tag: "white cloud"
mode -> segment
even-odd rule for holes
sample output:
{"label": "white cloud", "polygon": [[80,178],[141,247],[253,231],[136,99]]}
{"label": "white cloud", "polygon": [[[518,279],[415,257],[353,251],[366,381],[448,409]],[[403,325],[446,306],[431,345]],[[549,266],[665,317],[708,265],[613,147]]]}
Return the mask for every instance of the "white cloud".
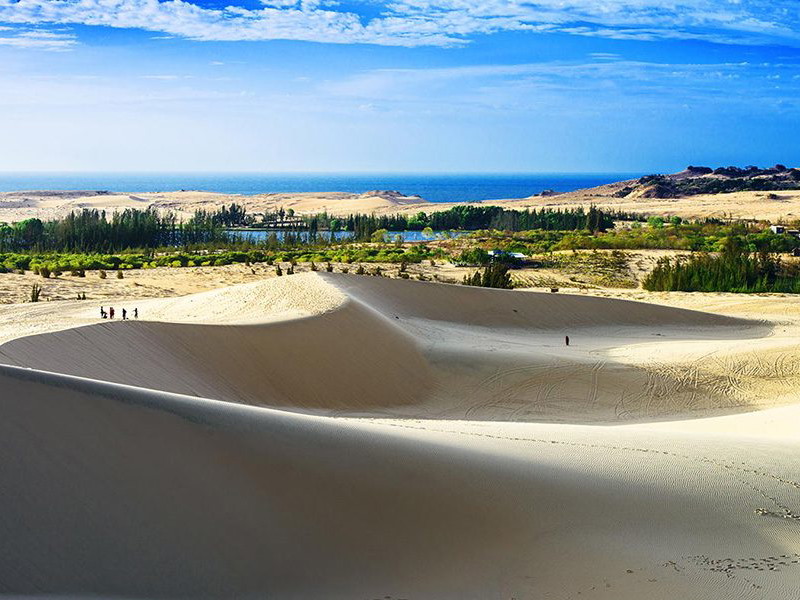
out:
{"label": "white cloud", "polygon": [[284,8],[295,7],[299,4],[299,0],[261,0],[260,2],[266,6],[278,8]]}
{"label": "white cloud", "polygon": [[621,55],[615,53],[599,52],[589,53],[590,57],[596,60],[617,60],[621,58]]}
{"label": "white cloud", "polygon": [[71,49],[77,44],[77,40],[75,36],[71,34],[40,30],[31,30],[15,31],[14,28],[6,27],[0,27],[0,31],[13,31],[15,33],[0,35],[0,45],[26,49],[32,49],[50,51],[66,51]]}
{"label": "white cloud", "polygon": [[748,44],[769,42],[800,46],[796,0],[677,0],[539,0],[535,3],[516,0],[397,0],[383,5],[380,15],[369,20],[353,12],[338,9],[338,3],[315,0],[262,0],[263,8],[249,9],[238,5],[215,10],[182,0],[0,0],[0,22],[19,24],[78,24],[140,29],[202,41],[250,41],[284,39],[337,43],[366,43],[407,46],[461,44],[471,35],[513,30],[537,32],[557,31],[573,34],[637,40],[674,39],[701,39],[719,42]]}

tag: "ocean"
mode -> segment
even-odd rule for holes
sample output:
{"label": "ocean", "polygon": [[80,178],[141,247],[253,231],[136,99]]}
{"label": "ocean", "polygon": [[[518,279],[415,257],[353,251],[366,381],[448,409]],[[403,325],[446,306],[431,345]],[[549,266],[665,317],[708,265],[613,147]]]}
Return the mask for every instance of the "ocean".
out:
{"label": "ocean", "polygon": [[199,190],[231,194],[241,194],[307,192],[337,192],[360,193],[372,190],[396,190],[407,195],[418,195],[431,202],[471,201],[526,197],[547,190],[566,192],[636,177],[642,175],[634,173],[540,174],[291,174],[122,173],[0,173],[0,191],[65,190],[103,190],[134,193],[186,190]]}

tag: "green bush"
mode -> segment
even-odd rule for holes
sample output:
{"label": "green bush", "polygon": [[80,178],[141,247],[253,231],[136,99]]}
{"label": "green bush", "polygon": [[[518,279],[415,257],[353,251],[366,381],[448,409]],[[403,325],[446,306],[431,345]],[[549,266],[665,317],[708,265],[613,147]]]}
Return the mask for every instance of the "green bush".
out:
{"label": "green bush", "polygon": [[490,257],[487,251],[477,247],[464,250],[454,261],[456,265],[463,266],[482,266],[488,264],[490,261]]}

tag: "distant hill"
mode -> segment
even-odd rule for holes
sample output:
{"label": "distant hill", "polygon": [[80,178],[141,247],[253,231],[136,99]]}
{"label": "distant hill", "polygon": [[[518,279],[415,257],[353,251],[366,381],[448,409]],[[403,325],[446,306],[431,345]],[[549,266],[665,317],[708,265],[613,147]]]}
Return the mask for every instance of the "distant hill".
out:
{"label": "distant hill", "polygon": [[685,170],[678,173],[665,175],[661,174],[648,175],[637,179],[610,185],[618,188],[611,195],[617,198],[677,198],[705,194],[716,194],[751,191],[780,191],[800,189],[800,169],[786,167],[780,164],[769,168],[749,166],[743,168],[732,166],[715,168],[696,166],[690,166]]}

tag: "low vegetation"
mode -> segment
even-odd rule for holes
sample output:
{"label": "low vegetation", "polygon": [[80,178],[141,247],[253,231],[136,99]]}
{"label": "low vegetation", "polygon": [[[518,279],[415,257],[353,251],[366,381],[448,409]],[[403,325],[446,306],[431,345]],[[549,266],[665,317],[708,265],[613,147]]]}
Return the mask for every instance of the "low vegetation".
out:
{"label": "low vegetation", "polygon": [[415,244],[408,247],[397,247],[389,245],[362,245],[350,244],[331,247],[309,247],[276,251],[253,250],[243,251],[209,251],[196,253],[182,252],[100,254],[65,253],[45,253],[41,254],[7,253],[0,254],[0,272],[19,271],[34,271],[47,277],[56,272],[69,272],[75,277],[88,270],[121,270],[162,267],[220,266],[237,263],[273,263],[277,262],[352,263],[362,262],[371,263],[418,263],[445,254],[442,250],[423,244]]}
{"label": "low vegetation", "polygon": [[29,300],[33,303],[39,302],[40,297],[42,292],[42,286],[36,283],[31,285]]}
{"label": "low vegetation", "polygon": [[573,283],[614,288],[633,288],[638,287],[638,283],[631,269],[629,256],[625,251],[615,250],[608,252],[602,252],[594,250],[589,252],[570,252],[553,254],[543,258],[541,264],[545,267],[556,270],[567,276]]}

